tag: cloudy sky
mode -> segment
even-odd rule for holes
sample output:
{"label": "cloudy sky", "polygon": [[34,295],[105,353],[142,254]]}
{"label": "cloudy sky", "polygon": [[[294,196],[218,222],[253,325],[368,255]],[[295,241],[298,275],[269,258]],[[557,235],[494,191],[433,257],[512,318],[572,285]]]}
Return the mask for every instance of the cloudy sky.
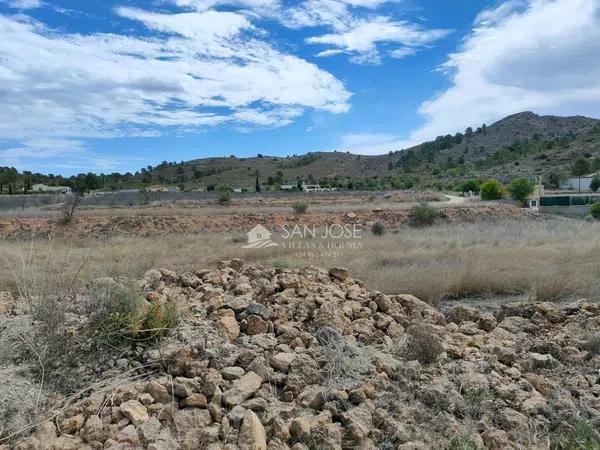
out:
{"label": "cloudy sky", "polygon": [[370,155],[404,148],[435,136],[494,121],[513,113],[529,109],[540,114],[600,116],[600,0],[293,0],[0,0],[0,164],[46,173],[110,172],[132,170],[154,163],[233,154],[238,156],[298,154],[318,150],[347,150]]}

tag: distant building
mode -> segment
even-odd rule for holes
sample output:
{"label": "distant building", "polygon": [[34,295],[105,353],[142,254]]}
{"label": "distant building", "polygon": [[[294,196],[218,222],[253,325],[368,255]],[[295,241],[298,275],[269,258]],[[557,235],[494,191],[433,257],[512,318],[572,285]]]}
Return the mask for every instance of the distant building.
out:
{"label": "distant building", "polygon": [[242,188],[234,188],[233,191],[235,193],[242,193]]}
{"label": "distant building", "polygon": [[303,184],[303,191],[308,192],[322,192],[331,191],[335,189],[330,188],[326,188],[321,186],[318,184]]}
{"label": "distant building", "polygon": [[168,192],[169,190],[166,186],[162,185],[153,185],[145,188],[146,191],[151,192]]}
{"label": "distant building", "polygon": [[293,190],[298,188],[297,184],[284,184],[280,186],[281,191],[282,190]]}
{"label": "distant building", "polygon": [[31,191],[34,192],[52,192],[64,194],[69,194],[73,191],[70,187],[62,186],[48,186],[44,184],[39,183],[32,186]]}

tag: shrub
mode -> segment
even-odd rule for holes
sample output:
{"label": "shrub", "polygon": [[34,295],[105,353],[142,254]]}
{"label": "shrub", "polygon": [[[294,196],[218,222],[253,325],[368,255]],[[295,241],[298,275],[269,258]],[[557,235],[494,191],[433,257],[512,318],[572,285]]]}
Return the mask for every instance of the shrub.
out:
{"label": "shrub", "polygon": [[458,436],[451,440],[449,447],[449,450],[479,450],[480,448],[477,443],[472,440],[466,436]]}
{"label": "shrub", "polygon": [[411,208],[409,212],[409,220],[411,225],[416,226],[430,226],[434,224],[439,217],[439,212],[434,208],[424,203],[418,205]]}
{"label": "shrub", "polygon": [[273,262],[273,267],[279,269],[285,269],[290,267],[290,265],[288,261],[284,260],[277,260]]}
{"label": "shrub", "polygon": [[597,192],[600,187],[600,176],[596,175],[592,178],[592,179],[590,183],[590,188],[593,192]]}
{"label": "shrub", "polygon": [[112,345],[127,340],[154,340],[165,335],[168,331],[175,327],[179,320],[179,309],[177,304],[173,302],[162,304],[147,304],[141,292],[134,281],[126,279],[100,279],[91,284],[87,298],[85,309],[94,339],[98,344],[108,344]]}
{"label": "shrub", "polygon": [[430,364],[436,361],[439,356],[443,351],[441,340],[439,336],[433,327],[428,325],[413,325],[407,330],[406,353],[406,357],[410,360],[417,360],[423,364]]}
{"label": "shrub", "polygon": [[522,177],[512,180],[507,189],[510,194],[514,200],[519,202],[524,203],[529,196],[533,193],[535,188],[534,184],[530,182],[527,178]]}
{"label": "shrub", "polygon": [[59,220],[60,225],[66,226],[71,224],[77,208],[79,201],[79,194],[73,194],[68,196],[67,196],[65,201],[62,207],[61,213],[61,217]]}
{"label": "shrub", "polygon": [[491,179],[483,183],[480,188],[481,196],[482,200],[497,200],[502,198],[502,186],[497,180]]}
{"label": "shrub", "polygon": [[337,331],[331,328],[325,326],[318,329],[315,335],[327,360],[326,371],[327,369],[327,376],[323,383],[324,386],[331,389],[352,389],[361,383],[365,375],[371,368],[372,357],[366,349],[358,344],[347,340]]}
{"label": "shrub", "polygon": [[308,204],[305,202],[299,201],[292,203],[292,207],[297,214],[302,214],[306,213],[308,209]]}
{"label": "shrub", "polygon": [[595,203],[589,207],[589,212],[592,217],[597,220],[600,220],[600,203]]}
{"label": "shrub", "polygon": [[600,436],[591,425],[584,421],[580,421],[568,429],[564,429],[554,435],[551,440],[550,447],[553,450],[596,450],[600,449]]}
{"label": "shrub", "polygon": [[469,179],[471,180],[467,180],[462,184],[461,188],[462,192],[467,192],[471,191],[475,193],[479,193],[480,191],[480,184],[478,180],[474,179]]}
{"label": "shrub", "polygon": [[377,222],[372,225],[371,230],[372,234],[376,236],[381,236],[385,234],[386,232],[386,228],[384,223],[382,222]]}
{"label": "shrub", "polygon": [[586,341],[584,348],[589,352],[590,356],[600,355],[600,333],[599,333],[589,337]]}
{"label": "shrub", "polygon": [[219,189],[218,194],[218,200],[219,204],[224,205],[228,204],[231,200],[232,195],[230,190],[225,188],[221,189]]}

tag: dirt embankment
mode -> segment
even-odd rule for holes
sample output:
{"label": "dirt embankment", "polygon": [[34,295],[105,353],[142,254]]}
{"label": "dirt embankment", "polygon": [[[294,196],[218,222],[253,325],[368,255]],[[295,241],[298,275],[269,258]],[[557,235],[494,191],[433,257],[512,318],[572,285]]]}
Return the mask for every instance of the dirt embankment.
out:
{"label": "dirt embankment", "polygon": [[[9,239],[28,239],[34,236],[43,236],[48,235],[61,236],[98,237],[123,236],[143,236],[174,233],[185,234],[204,232],[247,231],[259,223],[269,228],[275,228],[287,223],[298,223],[317,226],[336,223],[353,223],[368,225],[381,220],[390,230],[409,223],[409,212],[405,210],[376,208],[368,210],[317,212],[305,214],[263,212],[249,213],[218,214],[206,216],[166,215],[149,216],[145,215],[115,216],[105,215],[76,217],[69,226],[60,225],[56,218],[16,218],[0,219],[0,238]],[[533,212],[508,205],[497,205],[481,207],[453,207],[445,208],[440,211],[441,220],[449,222],[470,222],[478,220],[498,220],[509,219],[542,220],[543,216]]]}

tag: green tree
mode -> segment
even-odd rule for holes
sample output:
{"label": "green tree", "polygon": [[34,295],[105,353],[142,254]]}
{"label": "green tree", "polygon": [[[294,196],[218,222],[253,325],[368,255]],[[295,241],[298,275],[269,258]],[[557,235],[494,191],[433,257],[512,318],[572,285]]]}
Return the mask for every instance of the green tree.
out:
{"label": "green tree", "polygon": [[544,184],[550,188],[555,189],[560,189],[564,183],[566,181],[567,177],[565,173],[559,170],[551,170],[544,178]]}
{"label": "green tree", "polygon": [[502,185],[498,181],[494,179],[490,179],[483,183],[480,188],[481,196],[482,200],[496,200],[502,198]]}
{"label": "green tree", "polygon": [[590,188],[593,192],[597,192],[600,187],[600,176],[596,175],[594,175],[590,183]]}
{"label": "green tree", "polygon": [[479,193],[480,191],[480,184],[478,180],[474,179],[469,179],[464,182],[461,187],[462,192],[470,192]]}
{"label": "green tree", "polygon": [[261,188],[258,175],[256,175],[255,191],[258,193],[260,193],[261,192]]}
{"label": "green tree", "polygon": [[523,177],[512,180],[507,189],[510,194],[514,200],[524,203],[529,196],[533,193],[535,188],[534,184],[530,182],[527,178]]}
{"label": "green tree", "polygon": [[591,169],[589,161],[583,157],[579,157],[574,163],[571,170],[572,174],[573,175],[579,178],[579,193],[581,190],[581,177],[586,174],[590,172]]}

